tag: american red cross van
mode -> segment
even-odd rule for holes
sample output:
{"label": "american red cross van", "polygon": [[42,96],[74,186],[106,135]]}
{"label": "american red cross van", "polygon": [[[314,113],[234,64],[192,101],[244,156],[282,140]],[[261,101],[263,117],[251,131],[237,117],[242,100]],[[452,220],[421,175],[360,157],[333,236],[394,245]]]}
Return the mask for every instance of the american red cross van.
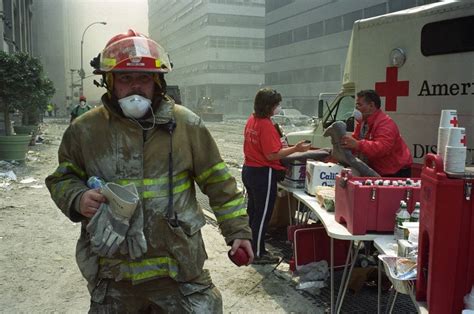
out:
{"label": "american red cross van", "polygon": [[324,112],[320,106],[320,115],[312,130],[297,132],[288,134],[289,143],[294,144],[301,139],[311,139],[313,147],[330,147],[329,139],[322,137],[323,130],[336,120],[350,120],[354,107],[354,97],[356,92],[363,89],[374,89],[380,94],[382,101],[382,109],[390,115],[397,124],[414,157],[415,167],[419,169],[427,153],[436,153],[437,136],[441,109],[457,109],[459,126],[466,128],[468,150],[467,155],[467,165],[474,165],[474,2],[440,2],[363,20],[356,21],[354,24],[345,65],[342,90]]}

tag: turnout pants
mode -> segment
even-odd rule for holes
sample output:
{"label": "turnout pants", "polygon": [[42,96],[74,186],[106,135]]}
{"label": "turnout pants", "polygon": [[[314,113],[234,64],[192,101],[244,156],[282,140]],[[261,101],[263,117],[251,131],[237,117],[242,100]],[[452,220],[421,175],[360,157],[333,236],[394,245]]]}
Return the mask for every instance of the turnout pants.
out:
{"label": "turnout pants", "polygon": [[136,285],[132,285],[130,281],[116,281],[112,279],[101,279],[91,293],[91,304],[89,313],[202,313],[223,313],[221,292],[211,283],[198,282],[179,283],[170,278],[162,278],[153,280]]}
{"label": "turnout pants", "polygon": [[277,186],[277,180],[276,171],[269,167],[256,167],[244,166],[242,172],[242,179],[248,195],[248,201],[247,210],[253,239],[252,246],[255,256],[262,256],[265,252],[265,246],[264,239],[271,216],[276,198]]}

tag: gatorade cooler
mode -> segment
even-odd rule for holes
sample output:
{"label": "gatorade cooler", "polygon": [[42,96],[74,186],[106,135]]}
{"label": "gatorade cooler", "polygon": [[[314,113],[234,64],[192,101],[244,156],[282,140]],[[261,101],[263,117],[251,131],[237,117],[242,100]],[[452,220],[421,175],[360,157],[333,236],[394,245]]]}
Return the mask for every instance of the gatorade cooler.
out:
{"label": "gatorade cooler", "polygon": [[337,222],[346,224],[348,231],[355,235],[362,235],[368,232],[393,232],[395,224],[395,215],[400,206],[400,201],[405,199],[409,213],[413,211],[415,203],[420,200],[420,186],[402,186],[358,185],[356,181],[363,183],[368,179],[374,180],[379,179],[394,181],[402,180],[404,181],[408,178],[383,178],[353,177],[351,172],[344,170],[336,177],[335,208],[335,218]]}
{"label": "gatorade cooler", "polygon": [[420,301],[426,301],[430,314],[462,313],[463,305],[463,296],[469,293],[474,282],[474,207],[472,187],[474,180],[474,174],[460,174],[458,178],[450,178],[443,170],[443,162],[439,155],[427,154],[421,177],[421,201],[417,279],[416,284],[416,299]]}

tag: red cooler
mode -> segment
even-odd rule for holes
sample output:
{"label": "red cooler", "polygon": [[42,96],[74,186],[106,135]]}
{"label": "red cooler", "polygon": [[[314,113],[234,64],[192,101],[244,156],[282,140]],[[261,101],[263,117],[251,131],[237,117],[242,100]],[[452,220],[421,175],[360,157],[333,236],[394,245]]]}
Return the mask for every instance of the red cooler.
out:
{"label": "red cooler", "polygon": [[[326,260],[330,265],[330,239],[323,225],[319,223],[315,224],[299,225],[289,226],[288,231],[289,241],[293,243],[293,257],[290,263],[290,268],[292,271],[296,270],[296,267],[323,260]],[[349,249],[350,241],[334,239],[334,266],[339,267],[345,265],[347,253]]]}
{"label": "red cooler", "polygon": [[442,160],[438,155],[428,154],[422,171],[420,223],[418,262],[416,289],[416,299],[420,301],[426,301],[431,314],[461,313],[464,307],[463,298],[469,292],[474,282],[474,207],[472,187],[474,180],[474,175],[461,174],[458,178],[449,177],[443,170]]}
{"label": "red cooler", "polygon": [[420,186],[403,186],[359,185],[355,182],[364,182],[368,179],[373,181],[380,179],[394,181],[402,180],[404,181],[408,178],[382,178],[352,177],[352,174],[344,170],[336,178],[336,185],[335,218],[337,222],[345,224],[349,232],[355,235],[362,235],[368,232],[394,232],[395,215],[400,206],[400,200],[406,200],[409,213],[413,211],[415,203],[420,200]]}

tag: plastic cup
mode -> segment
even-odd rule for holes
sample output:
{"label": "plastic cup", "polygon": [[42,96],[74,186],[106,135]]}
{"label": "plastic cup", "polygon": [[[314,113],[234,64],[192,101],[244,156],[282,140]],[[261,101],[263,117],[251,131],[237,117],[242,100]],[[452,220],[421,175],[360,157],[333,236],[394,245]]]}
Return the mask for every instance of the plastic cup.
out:
{"label": "plastic cup", "polygon": [[231,261],[236,265],[238,266],[247,265],[249,261],[249,257],[246,252],[245,250],[240,247],[239,247],[234,254],[235,255],[230,255],[230,249],[228,252],[228,256]]}
{"label": "plastic cup", "polygon": [[450,128],[448,133],[448,138],[446,146],[457,147],[466,147],[466,139],[465,128],[457,127],[452,127],[454,128]]}
{"label": "plastic cup", "polygon": [[449,130],[451,128],[447,127],[440,127],[438,130],[437,152],[437,155],[441,156],[444,159],[446,149],[446,145],[448,140]]}
{"label": "plastic cup", "polygon": [[446,146],[446,149],[444,161],[444,170],[447,172],[454,172],[458,173],[466,171],[465,170],[466,157],[467,149],[466,147],[458,147]]}
{"label": "plastic cup", "polygon": [[450,109],[448,110],[442,110],[440,120],[439,127],[458,127],[458,123],[457,112],[458,111]]}

